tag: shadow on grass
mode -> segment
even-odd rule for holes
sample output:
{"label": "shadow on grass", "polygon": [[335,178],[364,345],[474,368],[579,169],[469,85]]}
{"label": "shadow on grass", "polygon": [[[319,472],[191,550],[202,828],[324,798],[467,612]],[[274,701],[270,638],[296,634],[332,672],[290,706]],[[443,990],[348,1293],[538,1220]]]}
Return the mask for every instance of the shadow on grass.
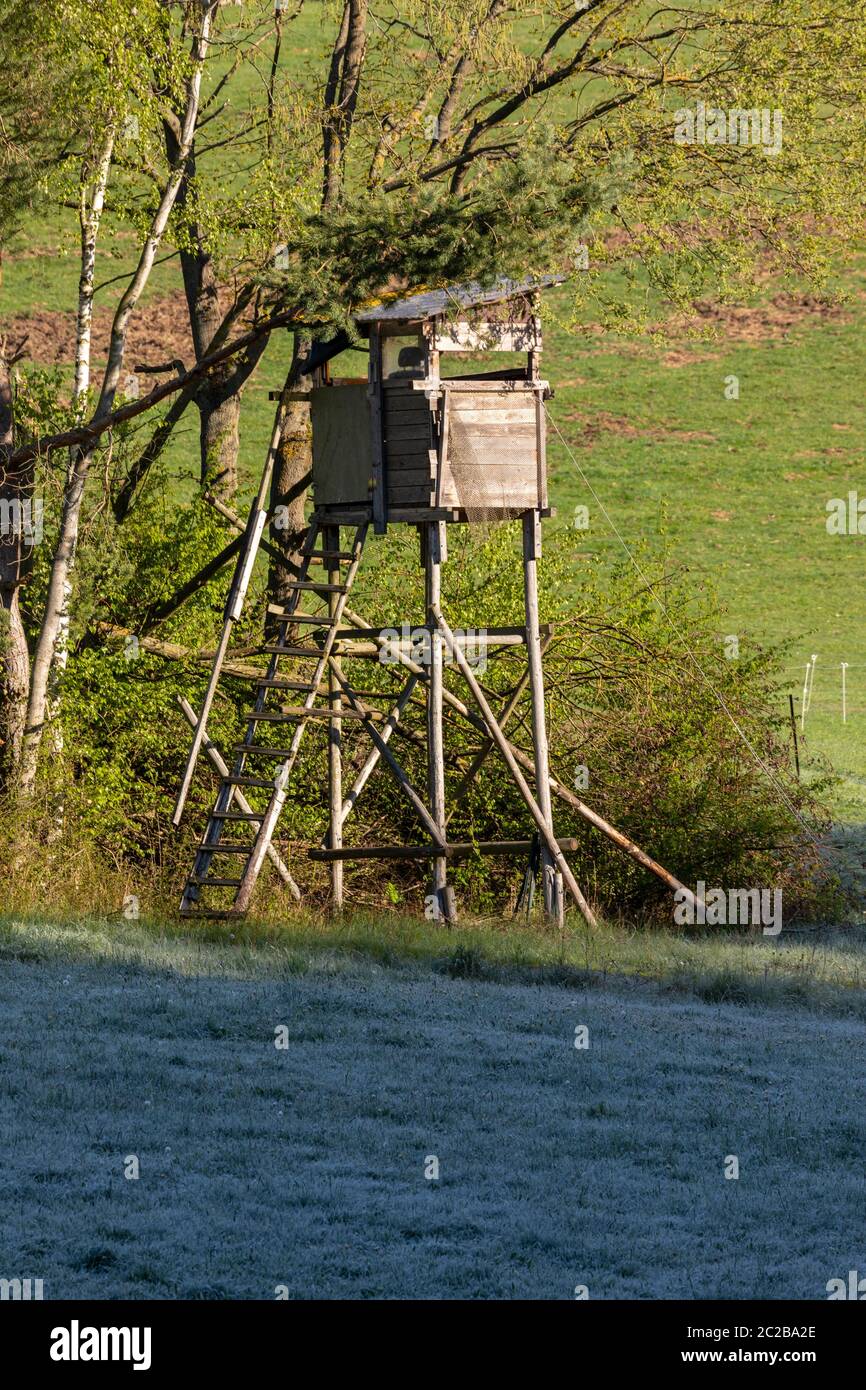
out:
{"label": "shadow on grass", "polygon": [[85,916],[8,915],[0,918],[0,960],[30,963],[75,964],[169,974],[182,978],[209,977],[243,979],[289,978],[312,972],[318,975],[374,975],[384,970],[414,978],[431,975],[492,985],[544,986],[572,990],[628,988],[752,1008],[789,1007],[866,1020],[866,931],[862,928],[815,928],[772,938],[720,932],[686,935],[606,923],[591,933],[582,924],[561,933],[507,921],[468,924],[450,930],[422,920],[383,913],[348,914],[338,921],[299,912],[283,924],[250,920],[235,924],[203,923],[190,930],[188,923]]}

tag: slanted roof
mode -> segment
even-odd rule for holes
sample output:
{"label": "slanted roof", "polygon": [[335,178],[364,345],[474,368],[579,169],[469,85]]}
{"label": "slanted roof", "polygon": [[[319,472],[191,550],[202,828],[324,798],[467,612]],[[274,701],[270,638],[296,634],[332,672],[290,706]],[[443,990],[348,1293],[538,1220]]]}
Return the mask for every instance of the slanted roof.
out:
{"label": "slanted roof", "polygon": [[404,299],[376,305],[356,315],[356,322],[361,325],[382,322],[414,322],[465,309],[506,302],[563,282],[565,276],[549,275],[518,282],[502,277],[487,289],[476,283],[425,292]]}

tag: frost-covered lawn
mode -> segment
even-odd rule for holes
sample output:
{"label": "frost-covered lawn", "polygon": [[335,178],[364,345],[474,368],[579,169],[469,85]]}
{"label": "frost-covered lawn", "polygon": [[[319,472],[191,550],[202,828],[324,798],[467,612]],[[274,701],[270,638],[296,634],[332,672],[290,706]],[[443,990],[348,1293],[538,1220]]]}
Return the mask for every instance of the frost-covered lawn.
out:
{"label": "frost-covered lawn", "polygon": [[[227,980],[100,964],[5,959],[0,968],[0,1276],[44,1278],[46,1297],[270,1297],[284,1284],[290,1297],[569,1298],[584,1284],[592,1297],[822,1298],[828,1278],[866,1270],[866,1029],[862,1023],[777,1007],[762,1011],[674,998],[636,983],[586,990],[490,984],[449,978],[418,967],[392,972],[362,961],[342,974],[313,969],[293,979]],[[739,1157],[739,1180],[723,1177],[728,1154]],[[589,1049],[573,1046],[578,1024],[589,1027]],[[425,1178],[430,1155],[439,1159],[439,1181]],[[274,1046],[279,1026],[287,1030],[287,1047]]]}

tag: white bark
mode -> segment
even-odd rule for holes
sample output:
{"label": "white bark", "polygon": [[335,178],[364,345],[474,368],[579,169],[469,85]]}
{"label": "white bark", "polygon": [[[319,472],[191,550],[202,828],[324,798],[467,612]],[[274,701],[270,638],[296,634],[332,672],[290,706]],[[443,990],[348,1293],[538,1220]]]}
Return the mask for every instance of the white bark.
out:
{"label": "white bark", "polygon": [[[68,602],[70,574],[74,561],[84,491],[93,455],[93,449],[77,452],[68,470],[58,540],[52,564],[44,615],[33,659],[27,717],[21,761],[21,790],[26,796],[34,793],[39,752],[48,712],[49,682],[63,628],[64,612]],[[193,144],[199,110],[203,66],[208,52],[212,20],[218,0],[201,0],[201,26],[192,46],[192,65],[177,161],[172,167],[133,275],[117,307],[112,326],[108,359],[93,420],[99,422],[111,413],[121,378],[129,323],[146,286],[182,182],[185,166]]]}
{"label": "white bark", "polygon": [[[73,392],[77,415],[80,419],[85,407],[90,384],[94,287],[98,235],[104,206],[114,147],[114,131],[110,128],[98,157],[93,180],[83,177],[79,205],[80,239],[80,268],[76,339],[75,371]],[[70,623],[69,601],[72,593],[71,577],[67,577],[63,590],[63,598],[55,643],[54,658],[50,669],[47,708],[47,721],[51,729],[51,745],[54,756],[59,758],[64,750],[62,730],[56,718],[59,708],[59,682],[68,662],[68,642]],[[61,789],[57,809],[57,831],[62,828],[65,800]],[[70,451],[69,470],[74,467],[74,451]]]}
{"label": "white bark", "polygon": [[81,261],[78,302],[74,391],[75,401],[82,405],[90,384],[90,376],[94,283],[97,240],[105,199],[114,145],[114,133],[112,129],[106,137],[98,159],[91,193],[85,180],[82,184],[79,211],[81,235]]}

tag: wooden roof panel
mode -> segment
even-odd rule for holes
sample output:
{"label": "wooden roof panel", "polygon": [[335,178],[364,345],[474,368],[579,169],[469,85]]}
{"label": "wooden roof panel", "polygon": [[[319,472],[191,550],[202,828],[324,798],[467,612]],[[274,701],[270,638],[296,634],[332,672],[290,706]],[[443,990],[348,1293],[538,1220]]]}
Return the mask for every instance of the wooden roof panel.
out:
{"label": "wooden roof panel", "polygon": [[421,293],[404,299],[376,305],[356,315],[356,323],[363,324],[386,322],[415,322],[482,306],[503,303],[563,282],[564,276],[548,275],[519,282],[502,277],[491,286],[485,287],[477,283],[460,286],[453,286]]}

